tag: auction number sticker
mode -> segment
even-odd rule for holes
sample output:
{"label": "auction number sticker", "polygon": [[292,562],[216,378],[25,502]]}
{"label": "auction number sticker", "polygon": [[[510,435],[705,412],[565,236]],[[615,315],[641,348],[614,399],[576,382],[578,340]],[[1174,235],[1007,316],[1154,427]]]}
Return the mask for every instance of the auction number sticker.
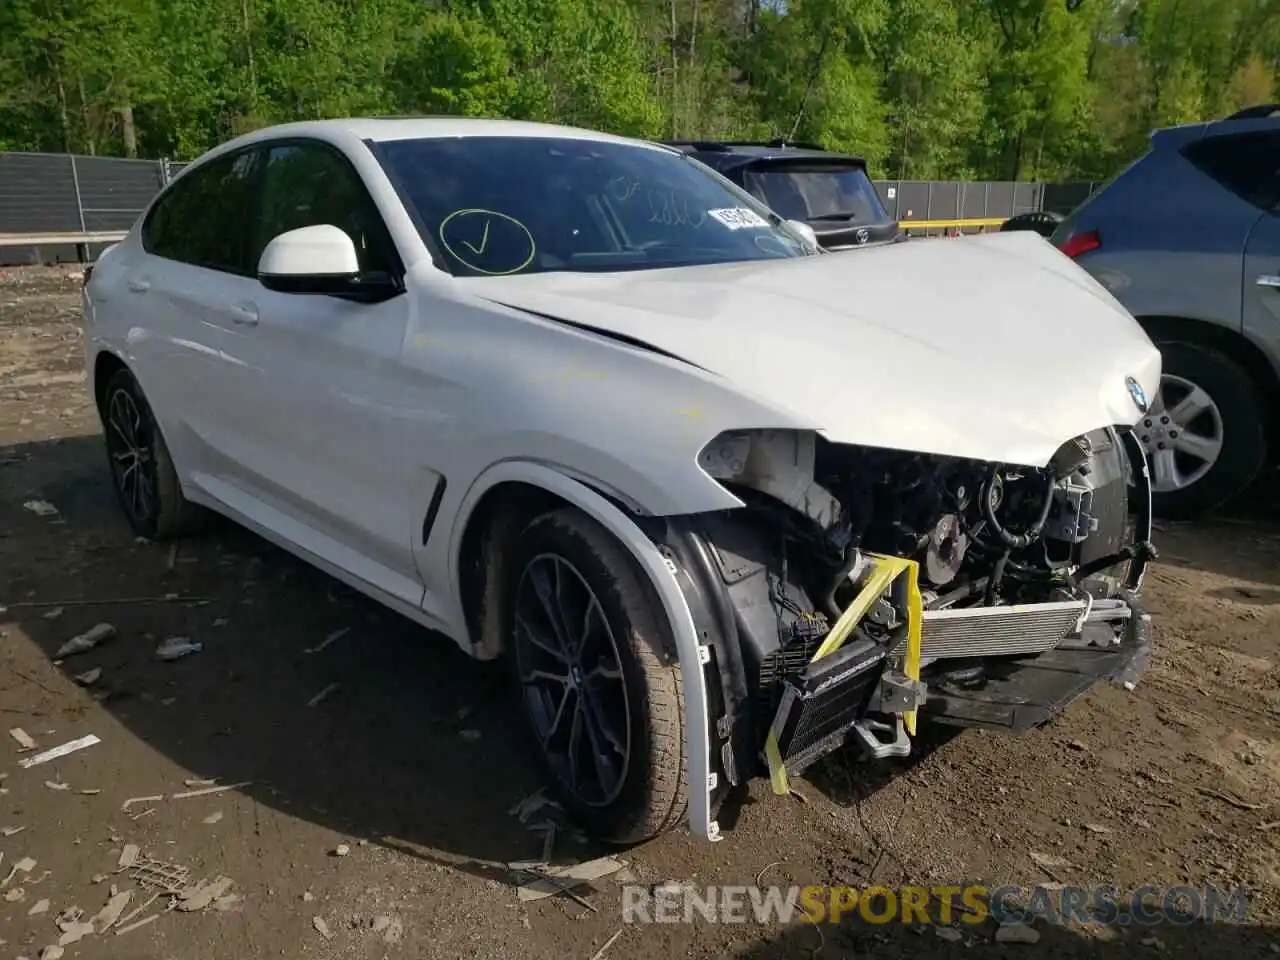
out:
{"label": "auction number sticker", "polygon": [[749,208],[725,208],[707,211],[709,215],[731,230],[768,228],[768,222]]}

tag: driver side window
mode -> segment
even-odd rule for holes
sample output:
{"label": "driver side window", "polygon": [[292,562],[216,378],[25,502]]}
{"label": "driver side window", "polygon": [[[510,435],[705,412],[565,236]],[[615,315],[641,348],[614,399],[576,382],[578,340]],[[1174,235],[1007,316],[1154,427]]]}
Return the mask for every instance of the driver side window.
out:
{"label": "driver side window", "polygon": [[267,150],[263,165],[259,206],[252,226],[250,246],[251,260],[255,264],[268,243],[282,233],[303,227],[324,224],[336,226],[348,233],[355,245],[362,271],[394,272],[397,261],[393,244],[380,214],[355,170],[334,148],[314,143],[291,143],[273,146]]}

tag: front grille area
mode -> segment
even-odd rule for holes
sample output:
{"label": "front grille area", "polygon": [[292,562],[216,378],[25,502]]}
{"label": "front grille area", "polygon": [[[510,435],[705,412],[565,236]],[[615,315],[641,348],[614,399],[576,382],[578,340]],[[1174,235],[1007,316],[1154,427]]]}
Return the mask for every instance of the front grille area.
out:
{"label": "front grille area", "polygon": [[[921,659],[964,658],[1036,654],[1054,648],[1070,633],[1087,608],[1084,601],[1057,602],[925,611],[921,627]],[[904,636],[894,648],[894,655],[904,652],[906,641]]]}

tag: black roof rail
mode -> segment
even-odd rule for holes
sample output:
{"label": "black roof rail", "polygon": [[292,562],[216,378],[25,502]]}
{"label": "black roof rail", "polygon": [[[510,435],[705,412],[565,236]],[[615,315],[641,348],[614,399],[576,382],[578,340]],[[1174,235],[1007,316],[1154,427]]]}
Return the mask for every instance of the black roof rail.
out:
{"label": "black roof rail", "polygon": [[826,152],[826,148],[817,142],[791,141],[779,138],[765,141],[747,140],[672,140],[659,142],[669,146],[712,152],[728,152],[737,147],[761,147],[781,149],[802,149]]}
{"label": "black roof rail", "polygon": [[1240,120],[1270,118],[1280,113],[1280,102],[1270,104],[1262,104],[1244,108],[1223,119],[1230,120]]}
{"label": "black roof rail", "polygon": [[783,149],[791,148],[821,151],[825,152],[826,148],[822,145],[815,142],[797,141],[791,141],[781,138],[776,138],[765,141],[723,141],[728,146],[759,146]]}
{"label": "black roof rail", "polygon": [[816,142],[800,141],[790,141],[779,138],[768,141],[765,146],[783,148],[792,148],[823,151],[827,149],[824,145]]}
{"label": "black roof rail", "polygon": [[719,141],[689,140],[663,140],[658,142],[669,147],[710,152],[726,152],[731,148],[726,144]]}

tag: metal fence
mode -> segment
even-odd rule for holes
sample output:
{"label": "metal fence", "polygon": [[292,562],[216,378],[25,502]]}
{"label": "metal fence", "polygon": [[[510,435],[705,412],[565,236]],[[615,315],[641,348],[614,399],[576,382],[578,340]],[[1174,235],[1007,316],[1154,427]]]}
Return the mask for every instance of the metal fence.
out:
{"label": "metal fence", "polygon": [[[55,154],[0,153],[0,264],[92,259],[102,247],[127,231],[151,199],[185,165],[165,160],[140,160]],[[882,180],[874,183],[889,213],[915,232],[945,229],[955,221],[960,229],[974,229],[996,224],[1016,214],[1044,209],[1066,214],[1095,189],[1095,183],[916,181]]]}
{"label": "metal fence", "polygon": [[1099,184],[1092,182],[1058,183],[998,181],[905,181],[881,180],[874,183],[889,213],[901,222],[996,219],[1005,220],[1015,215],[1043,210],[1067,214],[1092,193]]}

